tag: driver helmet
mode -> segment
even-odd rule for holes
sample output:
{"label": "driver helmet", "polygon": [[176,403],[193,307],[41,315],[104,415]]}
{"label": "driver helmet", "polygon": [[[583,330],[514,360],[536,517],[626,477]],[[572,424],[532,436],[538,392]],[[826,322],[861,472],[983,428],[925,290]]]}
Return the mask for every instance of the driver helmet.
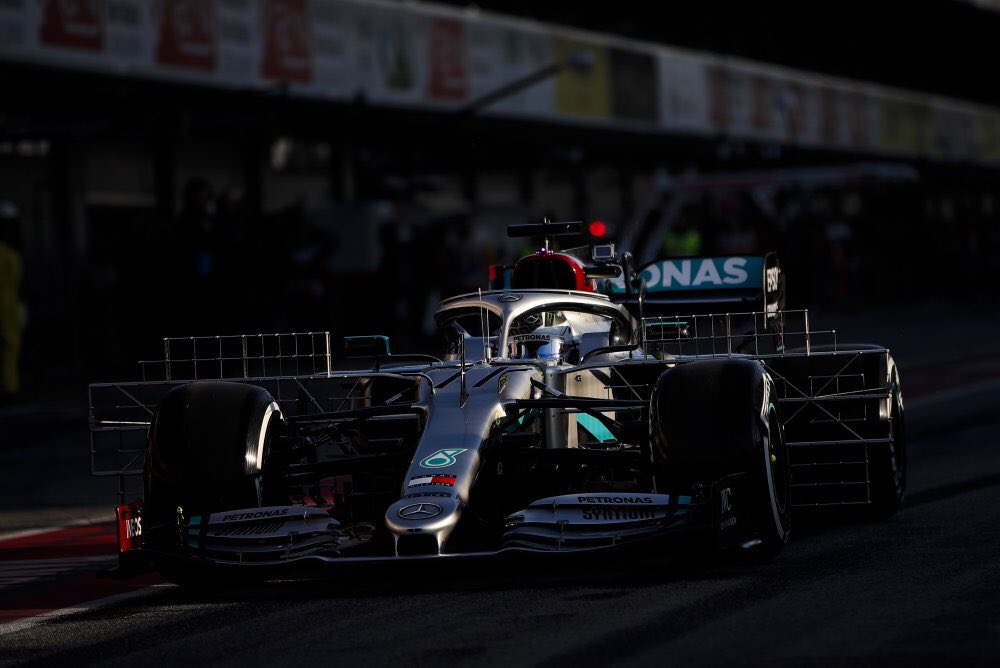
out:
{"label": "driver helmet", "polygon": [[513,343],[514,353],[512,357],[523,359],[533,359],[556,362],[561,361],[566,350],[569,333],[566,326],[560,327],[547,327],[539,328],[530,333],[515,335],[511,337]]}

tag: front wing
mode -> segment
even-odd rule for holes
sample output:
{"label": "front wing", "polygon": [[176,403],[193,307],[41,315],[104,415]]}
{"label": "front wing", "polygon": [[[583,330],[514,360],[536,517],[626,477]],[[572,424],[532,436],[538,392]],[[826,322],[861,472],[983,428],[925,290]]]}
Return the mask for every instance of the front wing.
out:
{"label": "front wing", "polygon": [[[176,525],[145,528],[141,521],[141,503],[118,507],[120,560],[124,572],[147,560],[174,560],[220,567],[270,568],[315,563],[364,562],[498,556],[509,554],[574,553],[609,550],[628,545],[638,545],[713,527],[706,503],[695,501],[689,496],[660,494],[582,493],[539,499],[506,519],[502,546],[487,550],[406,556],[379,554],[352,555],[371,537],[360,536],[354,528],[342,526],[323,509],[305,506],[277,506],[228,511],[186,518],[179,514]],[[163,549],[163,534],[176,535],[175,549]],[[153,531],[162,537],[151,547],[143,538]]]}

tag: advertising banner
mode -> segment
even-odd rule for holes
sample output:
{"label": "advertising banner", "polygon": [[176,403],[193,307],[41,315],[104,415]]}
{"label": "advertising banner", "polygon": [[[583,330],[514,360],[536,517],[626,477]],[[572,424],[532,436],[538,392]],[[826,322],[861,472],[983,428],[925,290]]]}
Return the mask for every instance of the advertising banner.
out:
{"label": "advertising banner", "polygon": [[[467,24],[469,32],[470,101],[478,99],[530,77],[555,63],[550,35],[543,31],[494,23],[480,19],[470,19]],[[545,77],[496,100],[481,110],[486,114],[504,114],[533,117],[549,118],[554,116],[555,85],[553,77]]]}
{"label": "advertising banner", "polygon": [[307,0],[263,0],[260,17],[261,75],[264,80],[304,83],[312,82],[313,66],[312,25]]}
{"label": "advertising banner", "polygon": [[238,3],[215,0],[216,10],[217,59],[213,77],[218,85],[251,89],[258,86],[259,55],[260,35],[259,31],[260,21],[257,11],[260,7],[260,3],[252,2],[242,5]]}
{"label": "advertising banner", "polygon": [[103,51],[105,41],[105,8],[103,0],[44,0],[43,13],[39,34],[39,43],[46,46],[61,47],[97,52]]}
{"label": "advertising banner", "polygon": [[[780,144],[883,153],[955,161],[998,161],[997,109],[711,54],[703,54],[485,13],[429,4],[373,0],[0,0],[0,60],[121,76],[187,82],[230,89],[268,91],[279,88],[288,95],[389,106],[455,111],[484,98],[490,100],[478,113],[665,133],[681,133]],[[557,67],[582,50],[591,58],[590,68]]]}
{"label": "advertising banner", "polygon": [[357,5],[350,18],[355,29],[357,53],[353,62],[357,75],[358,91],[362,98],[370,102],[388,104],[414,104],[426,99],[427,84],[424,65],[427,52],[426,39],[427,24],[426,17],[409,15],[403,12],[389,12],[373,6]]}
{"label": "advertising banner", "polygon": [[940,108],[932,108],[931,124],[932,138],[932,154],[937,157],[952,160],[974,160],[979,158],[977,148],[976,119],[974,115],[961,108]]}
{"label": "advertising banner", "polygon": [[660,125],[672,131],[703,133],[711,131],[709,104],[709,65],[705,59],[662,50],[658,52]]}
{"label": "advertising banner", "polygon": [[773,137],[776,133],[776,107],[775,103],[778,93],[775,83],[771,78],[761,73],[751,74],[751,112],[750,116],[751,130],[754,136],[763,137]]}
{"label": "advertising banner", "polygon": [[427,60],[429,71],[427,94],[430,99],[457,102],[465,100],[469,93],[469,74],[465,24],[456,18],[431,18],[428,23]]}
{"label": "advertising banner", "polygon": [[876,140],[878,116],[878,110],[875,98],[863,90],[855,90],[847,93],[848,103],[848,143],[851,149],[862,150],[876,147]]}
{"label": "advertising banner", "polygon": [[985,163],[1000,164],[1000,113],[983,111],[977,117],[976,129],[978,136],[978,145],[980,152],[980,159]]}
{"label": "advertising banner", "polygon": [[196,2],[189,0],[161,0],[154,5],[154,21],[156,25],[155,62],[162,65],[171,65],[210,72],[216,69],[218,48],[215,3],[211,0]]}
{"label": "advertising banner", "polygon": [[656,88],[657,80],[655,62],[652,54],[626,50],[613,47],[610,52],[612,115],[616,118],[638,121],[656,122],[658,115],[658,97]]}
{"label": "advertising banner", "polygon": [[553,54],[556,62],[567,62],[576,52],[588,52],[592,58],[592,65],[587,72],[571,67],[564,67],[555,75],[556,91],[556,112],[563,114],[605,119],[611,117],[612,110],[611,99],[611,76],[610,59],[608,49],[601,45],[558,36],[553,38]]}
{"label": "advertising banner", "polygon": [[820,129],[821,143],[828,146],[842,146],[846,144],[846,100],[840,90],[825,85],[820,91]]}
{"label": "advertising banner", "polygon": [[928,106],[895,96],[885,96],[880,101],[880,147],[888,152],[922,156],[930,156],[933,143],[931,123],[931,110]]}

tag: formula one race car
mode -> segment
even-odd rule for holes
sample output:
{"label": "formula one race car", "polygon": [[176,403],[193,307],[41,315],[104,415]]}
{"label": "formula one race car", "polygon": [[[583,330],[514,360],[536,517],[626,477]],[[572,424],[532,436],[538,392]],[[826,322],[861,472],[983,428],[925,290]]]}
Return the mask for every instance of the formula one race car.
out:
{"label": "formula one race car", "polygon": [[[507,287],[446,299],[435,313],[445,343],[440,357],[391,354],[385,337],[345,337],[343,357],[333,358],[329,333],[167,339],[163,362],[143,363],[144,381],[91,385],[92,470],[103,475],[143,475],[143,499],[118,506],[122,570],[150,560],[170,579],[193,583],[219,569],[268,569],[312,562],[417,559],[521,553],[599,551],[630,544],[659,549],[687,540],[759,558],[775,556],[789,538],[793,510],[857,508],[882,517],[897,511],[906,485],[903,408],[897,369],[889,352],[878,346],[838,346],[832,332],[810,332],[807,312],[781,310],[783,279],[774,256],[673,260],[635,269],[609,245],[560,253],[545,248],[517,262],[506,274]],[[520,226],[516,234],[552,233],[552,227]],[[725,311],[725,305],[760,307]]]}

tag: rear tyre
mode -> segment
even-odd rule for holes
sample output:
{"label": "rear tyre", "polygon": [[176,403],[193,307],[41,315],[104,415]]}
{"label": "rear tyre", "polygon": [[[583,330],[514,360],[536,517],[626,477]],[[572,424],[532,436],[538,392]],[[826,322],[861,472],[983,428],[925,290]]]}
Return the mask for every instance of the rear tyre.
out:
{"label": "rear tyre", "polygon": [[869,445],[870,489],[871,498],[870,511],[871,517],[880,519],[889,517],[898,512],[905,495],[907,472],[907,464],[903,402],[898,373],[893,360],[889,356],[889,366],[888,435],[888,445],[877,444]]}
{"label": "rear tyre", "polygon": [[791,527],[791,484],[788,452],[783,431],[774,402],[768,401],[762,416],[757,436],[761,442],[756,468],[752,460],[750,469],[752,514],[758,531],[760,543],[747,547],[747,555],[754,560],[768,560],[777,555],[788,541]]}
{"label": "rear tyre", "polygon": [[192,517],[227,510],[258,507],[280,502],[269,465],[271,444],[284,429],[280,411],[268,392],[257,386],[223,382],[198,382],[174,388],[163,397],[153,418],[148,439],[145,472],[144,527],[147,531],[144,545],[164,556],[155,560],[165,577],[181,584],[202,584],[204,571],[169,556],[185,554],[184,537],[180,527]]}
{"label": "rear tyre", "polygon": [[651,402],[652,458],[658,488],[683,489],[695,483],[717,480],[728,475],[745,473],[747,481],[745,515],[752,523],[748,551],[756,557],[769,558],[777,554],[789,539],[791,524],[790,478],[786,445],[775,405],[772,381],[759,363],[748,359],[692,361],[664,372],[657,381]]}

